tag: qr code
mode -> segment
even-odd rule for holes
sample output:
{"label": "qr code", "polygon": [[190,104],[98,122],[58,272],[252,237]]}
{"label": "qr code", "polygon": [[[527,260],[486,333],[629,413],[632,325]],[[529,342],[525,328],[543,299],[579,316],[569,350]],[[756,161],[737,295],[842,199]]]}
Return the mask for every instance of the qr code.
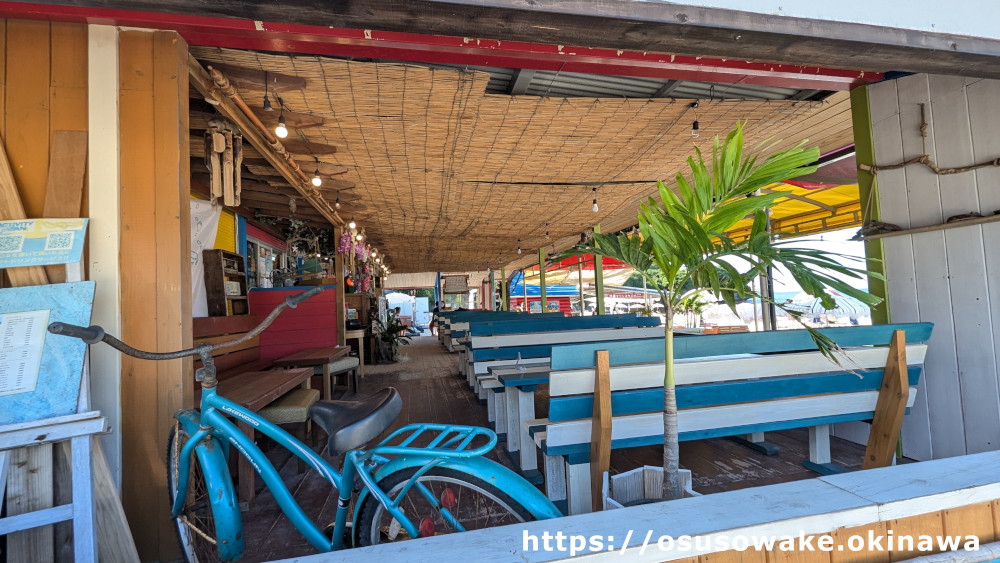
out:
{"label": "qr code", "polygon": [[45,250],[70,250],[73,246],[74,232],[60,232],[58,233],[49,233],[46,238]]}
{"label": "qr code", "polygon": [[8,235],[6,236],[0,236],[0,253],[8,253],[19,252],[23,249],[24,235]]}

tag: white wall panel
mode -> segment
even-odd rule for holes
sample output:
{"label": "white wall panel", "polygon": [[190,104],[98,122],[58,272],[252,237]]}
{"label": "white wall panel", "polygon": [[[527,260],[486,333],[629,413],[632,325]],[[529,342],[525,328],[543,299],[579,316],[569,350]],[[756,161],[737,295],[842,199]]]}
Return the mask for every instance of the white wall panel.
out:
{"label": "white wall panel", "polygon": [[[923,404],[917,403],[904,425],[904,454],[918,459],[939,458],[1000,448],[1000,391],[996,340],[1000,326],[1000,222],[983,226],[954,227],[946,230],[884,239],[885,257],[891,319],[895,322],[926,321],[936,323],[925,364]],[[994,109],[1000,105],[1000,82],[945,76],[915,75],[871,86],[870,93],[876,164],[895,164],[926,152],[941,167],[959,167],[1000,156],[1000,121]],[[989,214],[1000,207],[1000,174],[997,170],[941,176],[920,165],[912,165],[902,170],[878,172],[878,191],[883,220],[906,228],[939,224],[952,215],[974,212]],[[920,135],[921,106],[928,125],[926,139]]]}

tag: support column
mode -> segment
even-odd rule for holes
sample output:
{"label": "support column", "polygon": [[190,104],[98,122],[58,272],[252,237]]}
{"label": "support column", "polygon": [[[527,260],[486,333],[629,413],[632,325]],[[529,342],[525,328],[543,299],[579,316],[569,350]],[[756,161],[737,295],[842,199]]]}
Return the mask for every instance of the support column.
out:
{"label": "support column", "polygon": [[505,268],[501,266],[501,311],[509,311],[508,289]]}
{"label": "support column", "polygon": [[585,306],[584,296],[583,281],[582,270],[583,266],[583,262],[582,255],[578,255],[578,279],[579,287],[580,309],[580,316],[584,316]]}
{"label": "support column", "polygon": [[496,306],[495,283],[495,274],[494,270],[490,269],[489,272],[489,304],[488,311],[494,311]]}
{"label": "support column", "polygon": [[[336,297],[338,320],[337,319],[338,329],[337,337],[339,346],[346,346],[346,326],[345,287],[344,264],[344,254],[337,252],[334,259],[334,266],[336,285]],[[344,226],[336,226],[334,230],[335,239],[338,243],[344,231]]]}
{"label": "support column", "polygon": [[[605,315],[604,300],[604,289],[603,272],[602,257],[594,255],[595,273],[596,307],[597,307],[596,314],[601,315]],[[600,226],[595,224],[594,231],[595,233],[600,234]]]}
{"label": "support column", "polygon": [[539,274],[540,292],[541,312],[547,312],[547,300],[545,282],[545,257],[544,248],[539,248],[538,252],[539,256],[539,266],[540,270]]}
{"label": "support column", "polygon": [[[858,166],[859,192],[863,225],[881,219],[876,176],[870,172],[860,168],[861,164],[874,166],[875,160],[868,86],[861,86],[851,91],[851,107],[855,146],[855,155]],[[882,298],[882,302],[871,308],[872,324],[886,324],[890,322],[890,314],[887,296],[887,285],[884,278],[885,274],[883,243],[881,239],[864,242],[867,260],[866,265],[867,270],[880,274],[883,278],[868,277],[868,290],[872,295]]]}
{"label": "support column", "polygon": [[[120,273],[122,281],[121,306],[123,340],[143,349],[165,351],[187,348],[192,345],[191,294],[189,113],[188,46],[175,31],[120,31],[119,38],[121,205]],[[121,390],[123,467],[122,502],[142,560],[168,560],[176,556],[176,536],[167,510],[150,510],[150,499],[167,497],[166,444],[175,411],[192,404],[194,380],[191,359],[153,362],[123,356]]]}

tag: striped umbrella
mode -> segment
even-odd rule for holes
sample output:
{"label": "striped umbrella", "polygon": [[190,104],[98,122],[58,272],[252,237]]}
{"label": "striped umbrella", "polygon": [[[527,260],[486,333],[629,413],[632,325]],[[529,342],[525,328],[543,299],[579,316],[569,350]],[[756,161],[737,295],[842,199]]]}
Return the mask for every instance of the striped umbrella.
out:
{"label": "striped umbrella", "polygon": [[785,306],[789,309],[799,311],[807,315],[833,314],[839,316],[846,316],[855,318],[871,316],[870,308],[864,303],[854,298],[833,290],[827,292],[836,300],[836,306],[832,309],[827,309],[819,298],[804,292],[798,294]]}

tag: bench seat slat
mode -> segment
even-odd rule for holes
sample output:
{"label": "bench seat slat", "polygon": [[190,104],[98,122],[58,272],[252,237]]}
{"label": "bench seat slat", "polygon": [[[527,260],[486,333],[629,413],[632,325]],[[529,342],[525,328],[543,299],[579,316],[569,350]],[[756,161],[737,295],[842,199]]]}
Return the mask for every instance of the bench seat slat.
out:
{"label": "bench seat slat", "polygon": [[[680,433],[719,429],[720,421],[725,421],[726,429],[748,426],[761,426],[773,423],[796,421],[790,428],[812,425],[801,421],[813,418],[843,415],[854,415],[849,420],[866,420],[873,415],[879,391],[866,392],[815,396],[722,406],[687,409],[678,412],[678,427]],[[662,412],[613,417],[612,440],[658,436],[662,436],[663,428]],[[590,442],[592,419],[579,419],[571,421],[551,423],[546,427],[548,447],[586,443]],[[907,406],[911,407],[915,400],[917,389],[911,386]],[[730,430],[721,435],[731,435],[736,433]]]}
{"label": "bench seat slat", "polygon": [[[675,364],[675,377],[678,386],[682,385],[759,378],[783,377],[793,375],[839,371],[843,369],[822,356],[819,352],[796,352],[779,355],[743,355],[681,360]],[[662,362],[637,365],[623,365],[612,367],[610,373],[612,391],[658,387],[662,385],[664,366]],[[593,393],[593,367],[585,369],[577,369],[552,372],[550,379],[550,396],[554,396]],[[871,369],[884,367],[888,356],[888,348],[863,347],[846,349],[850,359],[841,362],[845,369]],[[907,361],[910,366],[923,364],[928,344],[908,344],[906,350]]]}
{"label": "bench seat slat", "polygon": [[[695,408],[815,395],[869,391],[877,391],[881,386],[884,369],[862,371],[858,375],[848,372],[785,377],[774,379],[677,386],[677,404],[679,409]],[[662,412],[664,393],[662,387],[613,392],[611,396],[612,416],[617,416],[656,411]],[[550,400],[549,421],[556,422],[592,417],[593,412],[593,394],[553,397]],[[916,387],[923,369],[918,365],[908,367],[908,380],[910,385]]]}

